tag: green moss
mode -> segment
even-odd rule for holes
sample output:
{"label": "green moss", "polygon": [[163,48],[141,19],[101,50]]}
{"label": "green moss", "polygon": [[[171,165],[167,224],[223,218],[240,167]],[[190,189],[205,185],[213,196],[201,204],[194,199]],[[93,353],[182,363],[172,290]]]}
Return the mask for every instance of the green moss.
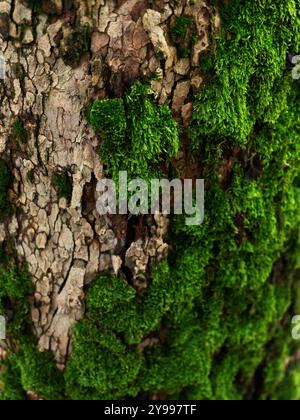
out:
{"label": "green moss", "polygon": [[0,307],[3,314],[9,313],[9,321],[7,325],[7,333],[17,336],[22,330],[27,328],[28,312],[28,302],[26,297],[33,291],[31,280],[26,270],[17,268],[13,261],[9,261],[6,256],[4,260],[1,264],[0,271]]}
{"label": "green moss", "polygon": [[127,127],[127,121],[126,119],[124,103],[122,99],[114,99],[110,100],[96,100],[90,109],[90,113],[87,118],[96,132],[101,135],[106,143],[111,142],[111,148],[115,147],[120,149],[126,145],[125,138]]}
{"label": "green moss", "polygon": [[133,395],[137,392],[134,385],[138,372],[140,368],[141,360],[140,356],[136,350],[127,348],[118,338],[108,333],[102,331],[95,325],[91,322],[84,321],[77,326],[74,332],[74,351],[65,375],[68,392],[72,399],[105,399],[108,395],[112,399],[116,399],[121,398],[124,394]]}
{"label": "green moss", "polygon": [[72,191],[73,187],[71,178],[67,172],[63,172],[63,173],[57,171],[53,174],[52,179],[52,183],[56,190],[59,198],[63,198],[62,197],[66,198],[68,202],[70,202],[72,197]]}
{"label": "green moss", "polygon": [[106,275],[100,277],[93,285],[89,293],[88,302],[88,308],[93,312],[101,312],[101,309],[108,311],[114,310],[118,306],[123,303],[128,303],[132,301],[135,297],[135,293],[134,289],[130,288],[124,280],[114,277]]}
{"label": "green moss", "polygon": [[19,63],[18,63],[13,66],[13,70],[15,77],[21,81],[21,82],[24,81],[25,77],[25,71],[23,66]]}
{"label": "green moss", "polygon": [[43,0],[26,0],[28,6],[32,9],[34,13],[38,14],[42,12]]}
{"label": "green moss", "polygon": [[195,23],[192,17],[186,16],[176,16],[174,20],[173,24],[170,25],[169,30],[169,37],[171,41],[177,48],[180,57],[184,58],[188,58],[190,56],[192,48],[197,40],[197,32]]}
{"label": "green moss", "polygon": [[288,368],[282,381],[277,387],[276,391],[273,395],[273,400],[284,400],[284,401],[288,400],[299,401],[300,397],[300,364],[297,363]]}
{"label": "green moss", "polygon": [[30,339],[22,339],[20,345],[20,350],[16,353],[10,356],[10,359],[19,370],[22,388],[25,390],[29,390],[36,393],[43,398],[47,400],[59,400],[64,399],[65,394],[64,387],[63,377],[60,372],[56,369],[53,356],[50,352],[43,353],[38,351],[36,342]]}
{"label": "green moss", "polygon": [[13,177],[7,162],[2,159],[0,159],[0,221],[3,221],[4,219],[12,214],[12,206],[8,198],[8,190],[10,187],[13,180]]}
{"label": "green moss", "polygon": [[89,25],[85,25],[83,26],[79,26],[74,29],[68,37],[66,41],[66,51],[63,57],[65,64],[74,67],[78,66],[83,55],[89,51],[90,41],[91,29]]}
{"label": "green moss", "polygon": [[214,58],[212,54],[210,53],[205,53],[201,55],[200,60],[200,65],[201,71],[205,74],[211,75],[214,70],[215,63],[214,62]]}
{"label": "green moss", "polygon": [[8,358],[2,366],[3,370],[0,375],[0,400],[9,401],[26,400],[26,393],[23,388],[21,383],[20,372],[14,361]]}
{"label": "green moss", "polygon": [[62,374],[56,369],[53,356],[50,352],[40,353],[37,348],[37,344],[32,338],[19,336],[20,342],[20,349],[13,353],[9,353],[3,365],[3,372],[0,376],[0,380],[5,384],[0,395],[0,400],[22,400],[26,399],[26,392],[29,391],[36,393],[41,398],[48,400],[60,400],[65,399],[64,383]]}
{"label": "green moss", "polygon": [[20,143],[22,144],[26,144],[28,141],[28,134],[24,125],[23,121],[19,118],[13,123],[12,129],[13,128],[12,134],[14,139]]}
{"label": "green moss", "polygon": [[34,171],[33,169],[29,171],[28,171],[26,175],[26,178],[28,182],[32,183],[34,179]]}
{"label": "green moss", "polygon": [[[168,241],[172,244],[168,260],[152,267],[147,279],[148,287],[141,296],[123,277],[100,275],[88,290],[86,317],[75,326],[73,349],[65,374],[66,399],[104,399],[147,398],[158,392],[170,399],[245,399],[264,400],[299,399],[299,365],[297,359],[298,343],[291,338],[291,320],[300,308],[299,278],[300,266],[300,191],[299,187],[300,153],[300,84],[293,81],[285,60],[290,50],[299,51],[300,42],[299,7],[295,1],[264,0],[253,2],[230,1],[214,2],[221,12],[222,26],[217,36],[211,57],[215,73],[195,99],[193,117],[189,131],[193,156],[197,162],[199,172],[206,178],[206,211],[204,224],[200,226],[186,226],[184,217],[172,217]],[[151,178],[158,174],[160,164],[175,154],[179,144],[179,133],[169,109],[157,105],[147,86],[137,82],[124,98],[94,102],[88,119],[102,140],[101,157],[107,165],[107,172],[116,178],[118,170],[128,170],[131,177]],[[45,387],[46,377],[39,384],[35,375],[30,379],[24,379],[35,356],[24,358],[20,352],[19,374],[11,370],[14,397],[22,397],[23,383],[38,390]],[[15,288],[11,273],[5,281],[13,295]],[[56,389],[47,388],[42,392],[49,397],[57,395]],[[58,383],[50,371],[48,386]]]}
{"label": "green moss", "polygon": [[[215,60],[215,69],[217,76],[198,94],[194,105],[195,110],[191,128],[191,136],[196,146],[202,138],[221,139],[231,137],[237,144],[245,144],[257,120],[263,123],[274,123],[285,107],[290,84],[291,75],[286,73],[286,58],[289,51],[298,51],[299,45],[299,26],[296,3],[292,0],[284,3],[278,1],[271,3],[270,1],[254,2],[247,4],[234,0],[226,6],[221,7],[222,27],[216,39]],[[285,75],[288,80],[284,80]]]}
{"label": "green moss", "polygon": [[102,100],[95,101],[92,107],[88,118],[92,126],[102,139],[100,154],[101,160],[107,165],[107,173],[117,180],[120,170],[127,170],[129,178],[142,178],[147,180],[158,176],[159,172],[158,167],[161,162],[175,156],[179,148],[179,133],[178,128],[167,106],[158,106],[155,102],[153,93],[148,85],[136,82],[124,99]]}

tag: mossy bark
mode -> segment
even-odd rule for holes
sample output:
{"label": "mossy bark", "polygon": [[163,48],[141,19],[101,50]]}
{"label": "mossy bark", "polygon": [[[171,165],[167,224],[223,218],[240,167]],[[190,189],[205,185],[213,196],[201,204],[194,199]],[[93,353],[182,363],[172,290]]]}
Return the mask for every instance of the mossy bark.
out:
{"label": "mossy bark", "polygon": [[[0,3],[0,28],[1,50],[7,65],[7,78],[0,82],[2,123],[1,127],[0,205],[4,218],[0,226],[1,254],[0,287],[0,309],[8,318],[8,341],[1,343],[2,368],[0,393],[2,399],[115,399],[134,398],[161,399],[300,399],[299,342],[292,337],[292,317],[300,313],[299,285],[300,215],[300,84],[292,76],[291,57],[300,51],[300,4],[298,0],[226,1],[99,0],[63,1],[14,0]],[[185,226],[185,217],[129,216],[100,217],[96,210],[95,184],[105,176],[116,177],[118,170],[129,170],[130,177],[157,177],[204,178],[206,182],[205,219],[201,226]]]}

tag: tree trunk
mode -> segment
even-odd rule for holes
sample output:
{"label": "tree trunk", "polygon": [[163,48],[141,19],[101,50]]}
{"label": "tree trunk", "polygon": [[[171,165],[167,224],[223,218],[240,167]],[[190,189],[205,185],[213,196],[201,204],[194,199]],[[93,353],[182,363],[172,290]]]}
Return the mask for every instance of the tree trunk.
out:
{"label": "tree trunk", "polygon": [[[297,53],[299,3],[289,0],[287,6],[266,0],[255,6],[236,1],[108,0],[8,0],[0,2],[0,52],[6,67],[5,79],[0,82],[1,98],[0,150],[2,160],[14,177],[0,190],[2,217],[0,237],[4,255],[1,272],[3,285],[17,284],[29,274],[33,289],[23,297],[8,291],[9,287],[4,285],[0,296],[7,320],[8,336],[2,343],[3,375],[3,396],[7,399],[27,398],[118,399],[129,397],[206,399],[265,398],[300,399],[298,343],[291,339],[291,318],[298,310],[299,194],[299,148],[297,102],[298,87],[293,81],[285,60],[288,53]],[[169,106],[180,129],[181,145],[177,156],[162,167],[165,174],[180,174],[180,178],[206,178],[206,219],[201,227],[185,227],[177,218],[164,216],[99,215],[96,208],[96,184],[109,173],[99,151],[103,137],[93,130],[88,116],[92,101],[126,97],[138,80],[152,88],[151,100],[155,107]],[[29,302],[30,323],[11,333],[9,327],[25,300]],[[59,374],[51,364],[38,382],[33,381],[31,369],[39,376],[40,355],[53,355]],[[29,350],[29,335],[41,353]],[[294,16],[289,7],[296,7]]]}

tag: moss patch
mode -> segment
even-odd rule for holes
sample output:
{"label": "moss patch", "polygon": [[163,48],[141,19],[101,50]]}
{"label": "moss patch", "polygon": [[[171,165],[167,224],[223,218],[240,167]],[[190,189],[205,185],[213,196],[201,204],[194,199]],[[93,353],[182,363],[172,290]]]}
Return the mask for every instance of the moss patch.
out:
{"label": "moss patch", "polygon": [[[168,262],[153,271],[149,288],[142,299],[121,279],[101,277],[90,290],[87,319],[81,325],[69,367],[73,372],[80,356],[84,333],[92,326],[95,335],[104,333],[115,338],[114,349],[125,343],[128,347],[128,357],[149,337],[155,340],[139,354],[135,365],[126,364],[131,371],[126,394],[122,394],[122,380],[114,382],[118,389],[99,389],[88,370],[82,378],[70,386],[85,393],[86,387],[97,397],[111,398],[162,392],[170,398],[207,399],[294,399],[299,393],[297,363],[286,369],[286,359],[296,351],[296,344],[291,338],[291,317],[296,309],[299,268],[299,206],[300,202],[299,177],[300,140],[299,136],[300,90],[286,68],[286,57],[290,49],[299,50],[299,12],[293,0],[285,3],[267,1],[242,3],[234,0],[221,6],[222,28],[215,41],[215,52],[210,55],[206,70],[215,69],[215,75],[195,98],[194,113],[189,132],[194,157],[199,161],[199,169],[207,179],[205,223],[201,226],[186,227],[182,218],[174,218],[169,238],[173,249]],[[113,110],[105,119],[108,125],[102,136],[116,127],[116,142],[122,141],[128,125],[126,106],[124,113],[122,100],[115,100],[114,109],[121,108],[114,125],[108,118],[114,118]],[[118,355],[113,363],[100,363],[108,378],[112,378],[118,366]],[[105,358],[105,353],[94,341],[94,352]],[[96,369],[95,358],[90,357],[90,373]],[[105,160],[114,159],[112,148]],[[115,171],[123,166],[116,160]],[[183,36],[185,29],[181,30],[175,36]]]}
{"label": "moss patch", "polygon": [[66,51],[63,57],[65,64],[74,67],[78,66],[83,55],[89,51],[90,41],[91,29],[89,25],[83,26],[78,26],[68,37],[66,41]]}
{"label": "moss patch", "polygon": [[16,78],[23,82],[25,78],[25,71],[23,66],[19,63],[18,63],[13,66],[13,71]]}
{"label": "moss patch", "polygon": [[0,365],[0,381],[3,385],[0,395],[0,400],[22,400],[26,399],[27,391],[35,392],[41,397],[47,399],[62,399],[64,395],[64,385],[62,376],[56,368],[53,360],[53,356],[49,353],[40,353],[37,348],[37,344],[31,331],[31,326],[29,304],[29,297],[33,292],[33,287],[31,279],[25,268],[19,268],[14,261],[13,254],[6,243],[6,249],[1,247],[0,278],[0,313],[6,315],[7,321],[8,354],[5,360]]}
{"label": "moss patch", "polygon": [[[232,399],[300,399],[299,364],[296,357],[299,344],[291,338],[291,317],[299,312],[300,189],[300,84],[293,80],[285,62],[289,51],[300,51],[300,8],[294,0],[244,2],[232,0],[229,2],[214,2],[221,12],[222,27],[216,39],[213,56],[215,75],[195,98],[193,118],[189,130],[191,150],[201,172],[206,179],[206,211],[204,224],[200,226],[185,226],[185,217],[173,217],[169,239],[173,249],[168,260],[152,268],[147,291],[141,296],[121,277],[101,274],[88,291],[87,316],[75,326],[73,353],[68,363],[64,379],[68,398],[76,399],[148,398],[159,392],[171,399],[227,400]],[[169,110],[158,106],[145,85],[137,83],[124,98],[105,101],[96,101],[88,118],[102,140],[101,157],[107,165],[107,170],[114,178],[119,170],[128,169],[131,175],[148,179],[158,173],[160,163],[172,156],[178,149],[178,132]],[[31,369],[29,359],[20,354],[24,369],[17,363],[9,367],[14,385],[14,397],[22,394],[23,386],[44,389],[44,395],[50,398],[63,390],[50,369],[38,384],[38,378],[24,379]],[[16,365],[22,374],[15,375]]]}
{"label": "moss patch", "polygon": [[28,134],[24,125],[24,123],[21,119],[17,118],[13,124],[12,129],[12,134],[14,139],[21,144],[26,144],[28,141]]}
{"label": "moss patch", "polygon": [[8,164],[5,160],[1,159],[0,160],[0,221],[3,221],[4,219],[12,214],[12,206],[8,198],[8,191],[10,187],[13,180],[13,177],[10,169]]}
{"label": "moss patch", "polygon": [[196,25],[193,18],[188,16],[176,16],[172,22],[169,27],[169,37],[173,45],[175,45],[177,49],[180,58],[186,58],[190,57],[192,48],[196,42],[197,38],[197,32]]}

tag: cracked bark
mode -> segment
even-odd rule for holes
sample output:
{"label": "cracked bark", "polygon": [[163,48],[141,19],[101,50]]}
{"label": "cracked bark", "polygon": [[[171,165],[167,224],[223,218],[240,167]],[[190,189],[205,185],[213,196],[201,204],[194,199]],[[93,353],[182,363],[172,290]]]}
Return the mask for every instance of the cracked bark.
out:
{"label": "cracked bark", "polygon": [[[0,82],[1,106],[0,135],[0,155],[11,162],[15,179],[10,195],[17,211],[10,222],[0,226],[0,238],[2,242],[9,237],[13,239],[20,262],[26,261],[35,289],[31,312],[33,327],[41,349],[53,351],[59,367],[63,368],[71,350],[70,344],[72,327],[85,314],[85,286],[92,282],[99,272],[110,271],[116,273],[123,269],[138,290],[147,287],[147,275],[151,261],[166,258],[168,249],[165,239],[168,221],[162,216],[144,218],[138,221],[123,217],[99,217],[95,204],[95,185],[105,174],[98,153],[99,141],[83,117],[85,108],[93,99],[120,96],[134,80],[157,73],[159,79],[151,83],[160,103],[170,101],[175,116],[181,124],[187,125],[192,111],[191,94],[201,86],[202,79],[199,69],[199,55],[209,47],[209,34],[218,24],[218,15],[211,24],[213,11],[207,2],[200,0],[191,5],[188,1],[106,0],[65,1],[53,0],[43,3],[43,13],[33,13],[23,0],[0,1],[0,52],[6,60],[7,72],[6,79]],[[175,18],[182,15],[193,17],[196,26],[197,39],[189,58],[181,58],[176,47],[168,40],[168,28]],[[89,50],[83,54],[78,65],[71,67],[65,64],[63,58],[68,46],[67,41],[74,28],[87,25],[92,29]],[[59,198],[52,184],[52,176],[57,171],[67,171],[73,182],[73,191],[70,203],[64,198]],[[12,126],[17,117],[22,120],[29,135],[27,144],[18,145],[12,135]],[[27,174],[33,170],[33,179],[29,180]],[[182,150],[178,163],[185,156]]]}

